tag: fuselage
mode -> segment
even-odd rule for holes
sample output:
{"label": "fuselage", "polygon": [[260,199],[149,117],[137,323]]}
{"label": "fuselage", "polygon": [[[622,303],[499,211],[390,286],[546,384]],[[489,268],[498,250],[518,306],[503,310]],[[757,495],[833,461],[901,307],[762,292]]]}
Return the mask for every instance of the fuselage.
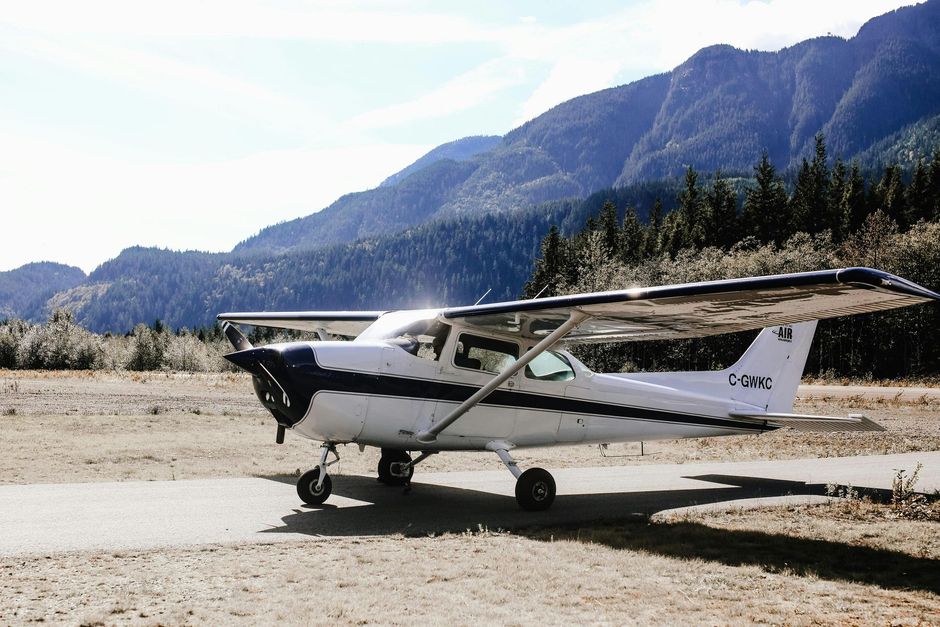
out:
{"label": "fuselage", "polygon": [[280,424],[309,439],[337,443],[348,442],[391,449],[416,450],[483,450],[490,442],[503,441],[517,447],[636,441],[756,433],[773,428],[728,417],[735,401],[703,384],[687,389],[671,384],[668,374],[644,381],[642,375],[593,373],[567,351],[549,351],[512,377],[428,444],[419,443],[415,436],[441,419],[493,378],[500,368],[526,351],[535,343],[449,325],[431,351],[429,336],[394,335],[399,331],[363,335],[351,342],[330,341],[277,344],[251,350],[258,365],[252,369],[256,394]]}

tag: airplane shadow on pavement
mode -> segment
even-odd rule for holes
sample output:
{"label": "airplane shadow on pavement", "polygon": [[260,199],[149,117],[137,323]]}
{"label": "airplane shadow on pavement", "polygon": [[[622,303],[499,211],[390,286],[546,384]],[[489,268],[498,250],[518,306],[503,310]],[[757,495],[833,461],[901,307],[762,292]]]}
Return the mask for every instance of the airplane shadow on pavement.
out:
{"label": "airplane shadow on pavement", "polygon": [[[649,525],[649,515],[667,509],[753,498],[793,495],[825,495],[826,485],[762,478],[719,475],[702,475],[689,478],[723,485],[696,489],[575,495],[559,495],[551,509],[541,513],[520,511],[513,497],[473,490],[414,482],[410,492],[380,484],[374,478],[359,476],[340,476],[334,484],[334,494],[364,502],[360,505],[337,507],[328,503],[321,507],[300,506],[282,518],[283,524],[264,533],[297,533],[326,538],[333,537],[401,534],[411,536],[484,529],[508,531],[538,540],[563,539],[605,544],[619,550],[641,550],[673,558],[707,560],[733,566],[755,565],[769,572],[778,572],[899,589],[917,589],[940,595],[940,561],[894,551],[757,531],[720,529],[693,522],[661,522]],[[875,501],[890,497],[890,490],[865,490]],[[585,533],[584,525],[605,530],[601,533]]]}

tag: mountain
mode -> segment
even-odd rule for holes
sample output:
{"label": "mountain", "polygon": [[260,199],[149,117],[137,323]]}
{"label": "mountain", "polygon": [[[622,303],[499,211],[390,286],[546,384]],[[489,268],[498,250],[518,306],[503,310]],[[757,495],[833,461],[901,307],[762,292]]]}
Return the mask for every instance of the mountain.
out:
{"label": "mountain", "polygon": [[815,134],[824,132],[831,154],[850,159],[907,127],[940,114],[940,0],[932,1],[903,8],[868,21],[854,38],[819,37],[776,52],[742,51],[726,45],[706,47],[672,71],[566,101],[511,132],[487,149],[493,138],[478,143],[469,138],[441,146],[373,190],[347,195],[319,213],[267,228],[239,245],[236,251],[280,251],[306,249],[399,231],[437,217],[502,211],[565,198],[582,198],[598,189],[680,175],[689,164],[701,171],[748,169],[764,149],[778,168],[792,167],[811,154]]}
{"label": "mountain", "polygon": [[87,278],[84,272],[76,267],[50,262],[37,262],[27,264],[10,271],[0,272],[0,319],[22,315],[22,312],[40,307],[57,292],[70,289],[80,284]]}
{"label": "mountain", "polygon": [[442,145],[435,148],[404,169],[390,176],[378,186],[387,187],[399,183],[412,174],[442,160],[465,161],[481,153],[492,149],[502,138],[498,136],[472,136],[456,140]]}
{"label": "mountain", "polygon": [[[54,295],[44,307],[25,313],[29,317],[42,320],[53,306],[71,308],[80,323],[95,331],[125,332],[141,321],[152,322],[158,317],[171,327],[211,325],[217,313],[228,310],[381,309],[421,306],[471,304],[492,287],[488,300],[515,299],[529,274],[544,233],[554,224],[564,223],[579,203],[556,202],[519,211],[472,216],[436,221],[384,238],[370,239],[312,250],[294,251],[281,255],[184,253],[151,248],[130,248],[94,271],[85,283]],[[574,230],[582,225],[571,223]]]}

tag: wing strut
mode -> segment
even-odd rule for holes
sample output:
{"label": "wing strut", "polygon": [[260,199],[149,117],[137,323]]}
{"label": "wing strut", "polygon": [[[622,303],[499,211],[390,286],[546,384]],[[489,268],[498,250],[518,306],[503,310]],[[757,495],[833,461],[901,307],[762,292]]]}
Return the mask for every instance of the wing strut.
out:
{"label": "wing strut", "polygon": [[552,346],[584,320],[590,316],[578,310],[573,310],[567,320],[523,355],[511,366],[499,374],[443,418],[424,431],[419,432],[416,436],[417,441],[426,444],[433,443],[441,432],[484,399],[500,385],[522,369],[534,359]]}

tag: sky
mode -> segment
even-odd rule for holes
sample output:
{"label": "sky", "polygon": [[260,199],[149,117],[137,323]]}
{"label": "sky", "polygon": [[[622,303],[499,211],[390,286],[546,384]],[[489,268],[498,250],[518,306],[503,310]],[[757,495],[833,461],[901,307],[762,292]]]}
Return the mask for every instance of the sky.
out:
{"label": "sky", "polygon": [[343,194],[372,188],[438,144],[471,135],[502,134],[567,99],[672,69],[704,46],[723,42],[745,49],[774,50],[819,35],[854,36],[864,21],[910,2],[886,0],[834,0],[560,1],[546,0],[451,2],[412,0],[362,1],[302,1],[164,0],[160,2],[0,0],[0,224],[5,241],[0,250],[0,272],[33,261],[58,261],[90,270],[132,245],[225,252],[265,226],[319,211]]}

